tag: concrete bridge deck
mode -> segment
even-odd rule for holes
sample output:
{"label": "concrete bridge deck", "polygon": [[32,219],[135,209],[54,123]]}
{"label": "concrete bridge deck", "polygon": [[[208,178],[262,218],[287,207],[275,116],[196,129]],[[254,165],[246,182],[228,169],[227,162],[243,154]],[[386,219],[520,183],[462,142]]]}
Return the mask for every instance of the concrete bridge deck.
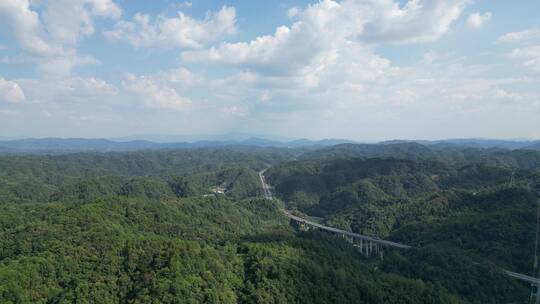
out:
{"label": "concrete bridge deck", "polygon": [[339,234],[357,239],[371,242],[390,247],[394,247],[398,248],[405,249],[411,248],[411,246],[391,241],[385,240],[379,238],[367,236],[335,228],[319,224],[302,218],[294,215],[290,213],[290,212],[286,210],[282,210],[285,215],[291,219],[301,223],[303,223],[309,226],[315,227],[319,229]]}

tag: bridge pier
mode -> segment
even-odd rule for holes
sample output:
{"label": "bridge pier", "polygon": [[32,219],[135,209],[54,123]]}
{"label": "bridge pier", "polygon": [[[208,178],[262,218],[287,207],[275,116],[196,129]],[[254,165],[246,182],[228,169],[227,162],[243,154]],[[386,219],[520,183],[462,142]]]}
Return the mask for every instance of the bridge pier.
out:
{"label": "bridge pier", "polygon": [[285,215],[289,217],[292,225],[301,231],[307,231],[313,229],[321,229],[322,231],[326,231],[337,237],[342,238],[351,243],[354,247],[358,248],[359,252],[367,258],[379,256],[382,261],[383,257],[383,251],[385,247],[390,247],[406,249],[411,247],[410,246],[376,238],[357,234],[331,227],[329,227],[303,219],[284,210]]}
{"label": "bridge pier", "polygon": [[375,242],[362,239],[362,238],[352,238],[350,239],[353,245],[360,253],[366,257],[377,256],[382,260],[383,260],[383,252],[384,246]]}

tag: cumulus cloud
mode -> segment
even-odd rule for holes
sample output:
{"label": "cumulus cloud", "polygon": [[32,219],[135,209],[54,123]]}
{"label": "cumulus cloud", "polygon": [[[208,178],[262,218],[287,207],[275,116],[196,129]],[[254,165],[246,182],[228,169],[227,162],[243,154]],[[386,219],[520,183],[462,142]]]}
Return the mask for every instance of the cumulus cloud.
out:
{"label": "cumulus cloud", "polygon": [[[290,26],[278,26],[271,35],[263,35],[249,41],[220,44],[204,49],[182,51],[181,60],[190,63],[225,65],[235,68],[236,73],[209,83],[213,92],[220,92],[216,98],[225,99],[230,102],[250,100],[251,113],[257,113],[257,108],[263,108],[266,117],[310,110],[312,116],[320,119],[320,113],[338,113],[362,111],[363,107],[375,107],[396,100],[396,104],[414,104],[426,96],[405,87],[397,87],[400,82],[414,74],[419,78],[425,77],[420,72],[398,67],[388,59],[376,53],[375,45],[390,43],[394,44],[417,43],[435,40],[449,31],[451,25],[459,16],[468,1],[410,1],[403,5],[395,1],[348,0],[338,1],[325,0],[288,12],[294,21]],[[435,61],[433,56],[427,60]],[[395,88],[389,93],[390,86]],[[424,88],[424,83],[417,88]],[[435,93],[429,98],[437,97]]]}
{"label": "cumulus cloud", "polygon": [[[40,2],[24,0],[8,0],[0,2],[0,17],[3,21],[2,25],[7,34],[13,36],[18,42],[20,48],[32,56],[39,57],[36,61],[48,66],[41,67],[45,70],[53,70],[50,66],[56,66],[58,71],[63,71],[65,76],[69,73],[72,67],[77,64],[89,64],[88,58],[77,56],[77,45],[81,38],[94,33],[94,17],[119,18],[122,12],[120,8],[111,0],[44,0]],[[38,11],[33,5],[43,7]]]}
{"label": "cumulus cloud", "polygon": [[[467,1],[411,1],[402,6],[393,1],[356,1],[352,0],[336,1],[324,0],[300,9],[293,10],[291,14],[295,21],[289,26],[278,26],[273,34],[260,36],[250,41],[231,43],[222,43],[205,49],[184,51],[181,55],[182,61],[191,63],[218,64],[235,68],[237,73],[229,77],[211,82],[210,87],[228,100],[257,100],[251,107],[264,107],[264,111],[284,113],[303,110],[332,112],[385,103],[393,98],[402,100],[400,104],[416,102],[418,94],[406,88],[396,88],[392,94],[388,93],[388,87],[400,82],[412,72],[397,67],[388,59],[376,53],[374,45],[385,43],[417,43],[437,39],[449,30],[450,26],[459,16]],[[432,62],[437,58],[426,58]]]}
{"label": "cumulus cloud", "polygon": [[406,2],[404,6],[400,7],[399,3],[392,0],[370,1],[352,1],[343,1],[343,5],[350,10],[349,13],[353,15],[367,11],[367,15],[365,14],[362,33],[360,35],[362,39],[374,42],[405,43],[410,43],[432,41],[436,40],[449,31],[450,27],[460,16],[464,8],[469,1],[465,0],[435,0],[431,1],[413,0]]}
{"label": "cumulus cloud", "polygon": [[118,18],[122,15],[122,11],[120,7],[112,1],[110,0],[86,0],[86,3],[90,4],[92,11],[93,14],[99,16],[106,16],[114,18]]}
{"label": "cumulus cloud", "polygon": [[23,49],[40,54],[55,52],[58,52],[55,49],[42,39],[41,34],[42,30],[38,13],[30,9],[30,2],[27,0],[8,0],[0,2],[0,19],[3,19],[2,27],[6,33],[4,34],[13,34],[20,44]]}
{"label": "cumulus cloud", "polygon": [[306,67],[322,56],[339,55],[340,50],[344,49],[355,43],[380,43],[384,42],[405,43],[435,40],[448,31],[450,24],[458,18],[466,1],[410,1],[403,7],[391,0],[375,1],[365,1],[345,0],[340,2],[325,0],[311,5],[301,11],[292,11],[299,19],[290,26],[279,26],[272,35],[266,35],[247,42],[229,43],[222,43],[218,46],[203,50],[185,51],[181,56],[185,62],[208,62],[225,63],[268,73],[289,73]]}
{"label": "cumulus cloud", "polygon": [[121,16],[121,11],[119,7],[110,0],[54,0],[47,3],[46,10],[42,13],[43,23],[51,40],[58,44],[65,46],[72,46],[76,44],[81,37],[90,35],[95,32],[94,22],[93,20],[96,16],[112,18],[117,18]]}
{"label": "cumulus cloud", "polygon": [[[411,1],[402,7],[395,1],[361,1],[345,0],[340,2],[325,0],[295,11],[293,25],[277,27],[272,35],[260,36],[250,41],[233,43],[223,43],[206,49],[185,51],[180,55],[183,62],[226,65],[237,69],[237,74],[222,80],[212,82],[211,86],[231,100],[257,99],[257,106],[265,107],[265,111],[285,112],[294,109],[309,109],[347,108],[354,104],[381,104],[388,96],[384,93],[388,84],[404,76],[403,72],[388,59],[376,54],[373,44],[386,43],[412,43],[436,39],[448,31],[450,25],[460,14],[466,1]],[[401,96],[408,91],[403,88]]]}
{"label": "cumulus cloud", "polygon": [[1,77],[0,78],[0,100],[9,103],[21,103],[25,101],[25,97],[24,93],[19,84],[13,81],[7,80]]}
{"label": "cumulus cloud", "polygon": [[490,12],[486,12],[482,14],[480,13],[476,13],[470,14],[468,18],[467,19],[467,26],[470,28],[477,29],[481,27],[486,23],[490,21],[492,17],[492,13]]}
{"label": "cumulus cloud", "polygon": [[180,11],[177,17],[170,18],[160,15],[153,21],[149,15],[143,14],[136,14],[131,21],[121,21],[116,24],[114,30],[105,32],[104,36],[111,40],[126,40],[132,45],[137,48],[164,49],[168,49],[177,47],[184,48],[201,48],[209,43],[221,40],[224,37],[235,33],[236,29],[236,15],[235,8],[224,6],[217,12],[208,13],[203,20],[198,20],[187,15]]}
{"label": "cumulus cloud", "polygon": [[299,25],[290,29],[284,26],[277,28],[274,35],[262,36],[250,42],[232,43],[224,43],[217,47],[213,47],[207,50],[197,51],[188,51],[182,53],[182,59],[187,62],[209,62],[224,63],[241,66],[252,69],[259,70],[266,69],[270,73],[280,73],[285,69],[294,69],[308,64],[314,56],[324,48],[323,41],[311,34],[308,37],[301,28],[303,26]]}
{"label": "cumulus cloud", "polygon": [[124,83],[125,89],[137,95],[137,96],[144,106],[151,108],[162,109],[170,109],[180,111],[185,109],[191,103],[190,99],[179,95],[174,88],[157,82],[150,78],[146,78],[143,76],[137,76],[132,74],[128,74]]}
{"label": "cumulus cloud", "polygon": [[25,0],[7,0],[0,3],[0,16],[4,22],[5,27],[10,30],[9,34],[13,34],[24,50],[41,55],[60,55],[68,48],[73,46],[81,36],[89,35],[94,32],[93,16],[116,18],[121,15],[121,9],[111,0],[57,0],[40,2],[45,8],[41,14],[32,9],[32,2]]}

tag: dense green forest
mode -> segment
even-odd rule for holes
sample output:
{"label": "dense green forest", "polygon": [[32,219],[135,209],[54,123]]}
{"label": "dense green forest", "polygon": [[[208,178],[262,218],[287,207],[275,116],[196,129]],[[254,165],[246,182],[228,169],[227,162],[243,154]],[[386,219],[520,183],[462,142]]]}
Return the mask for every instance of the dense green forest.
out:
{"label": "dense green forest", "polygon": [[[307,152],[285,148],[213,148],[115,153],[82,153],[51,155],[0,155],[0,303],[522,303],[528,299],[529,286],[503,275],[502,268],[529,274],[532,264],[533,245],[540,180],[538,152],[421,147],[404,144],[375,148],[347,147],[355,153],[341,153],[342,146]],[[408,250],[386,249],[384,259],[366,258],[347,242],[321,231],[297,232],[281,211],[282,207],[319,218],[328,225],[406,243],[414,247]],[[258,171],[271,166],[266,175],[280,200],[263,200]]]}
{"label": "dense green forest", "polygon": [[275,185],[275,191],[289,206],[309,215],[321,217],[327,225],[364,234],[388,238],[416,246],[438,245],[451,249],[462,250],[464,255],[470,256],[474,254],[480,260],[485,258],[499,265],[525,272],[529,270],[533,260],[533,250],[538,194],[540,187],[540,177],[537,172],[511,167],[490,166],[473,163],[454,165],[432,160],[409,160],[390,158],[325,158],[321,160],[310,160],[284,163],[269,170],[269,182]]}
{"label": "dense green forest", "polygon": [[190,196],[208,193],[210,187],[220,185],[226,188],[229,196],[237,197],[256,196],[259,190],[257,171],[269,165],[291,158],[291,154],[285,150],[250,148],[202,149],[171,151],[147,151],[123,153],[81,153],[51,156],[43,155],[8,155],[0,156],[0,202],[41,202],[87,200],[120,195],[153,199]]}

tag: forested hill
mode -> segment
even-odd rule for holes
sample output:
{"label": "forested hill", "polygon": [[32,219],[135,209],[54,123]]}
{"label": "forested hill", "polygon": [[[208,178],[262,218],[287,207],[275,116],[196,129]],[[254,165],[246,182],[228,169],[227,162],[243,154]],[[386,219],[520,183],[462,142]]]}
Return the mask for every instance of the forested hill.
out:
{"label": "forested hill", "polygon": [[325,147],[314,151],[308,151],[299,157],[300,160],[315,160],[349,158],[390,158],[414,160],[436,160],[440,162],[451,164],[475,164],[480,163],[488,165],[504,167],[514,167],[531,170],[536,170],[540,169],[540,151],[535,151],[534,147],[512,150],[497,148],[491,148],[487,149],[470,147],[453,144],[439,143],[431,145],[427,145],[411,142],[403,143],[373,144],[342,144],[329,147]]}
{"label": "forested hill", "polygon": [[155,199],[207,194],[211,187],[222,186],[226,188],[228,195],[237,196],[256,195],[260,188],[257,172],[269,165],[291,159],[292,155],[286,151],[258,148],[218,149],[202,148],[197,149],[170,151],[146,151],[119,153],[80,153],[60,155],[10,155],[0,156],[0,202],[43,202],[65,200],[86,200],[117,195],[124,195],[129,197],[140,196],[149,199]]}
{"label": "forested hill", "polygon": [[[301,149],[249,147],[230,147],[112,153],[75,153],[56,155],[0,155],[0,303],[493,303],[521,303],[528,298],[529,286],[501,274],[500,267],[527,273],[532,265],[532,242],[540,177],[534,151],[482,150],[478,155],[459,162],[440,160],[437,151],[408,143],[387,153],[370,152],[361,156],[336,154],[314,158],[315,154]],[[366,259],[355,247],[339,238],[317,231],[297,232],[280,211],[289,208],[335,227],[396,240],[414,246],[409,251],[385,250],[384,259]],[[263,200],[258,171],[269,167],[266,174],[280,200]]]}
{"label": "forested hill", "polygon": [[[429,256],[428,252],[438,252],[443,255],[454,255],[466,257],[472,261],[489,261],[495,265],[528,273],[533,262],[534,236],[540,179],[538,152],[515,150],[517,151],[480,150],[476,156],[472,150],[468,151],[471,155],[458,162],[445,160],[445,155],[432,152],[434,157],[423,157],[426,150],[415,144],[407,144],[406,153],[418,148],[421,152],[411,157],[407,154],[397,154],[395,147],[385,147],[380,155],[387,156],[386,152],[391,151],[393,157],[369,158],[377,152],[363,147],[338,146],[324,151],[311,153],[302,160],[279,164],[267,171],[267,179],[275,188],[275,193],[290,207],[308,216],[318,217],[324,224],[358,233],[383,237],[415,246]],[[411,272],[417,271],[409,265],[404,267]],[[401,257],[408,263],[410,257]],[[359,153],[362,157],[352,157]],[[354,153],[345,154],[343,150]],[[399,145],[402,152],[404,145]]]}

